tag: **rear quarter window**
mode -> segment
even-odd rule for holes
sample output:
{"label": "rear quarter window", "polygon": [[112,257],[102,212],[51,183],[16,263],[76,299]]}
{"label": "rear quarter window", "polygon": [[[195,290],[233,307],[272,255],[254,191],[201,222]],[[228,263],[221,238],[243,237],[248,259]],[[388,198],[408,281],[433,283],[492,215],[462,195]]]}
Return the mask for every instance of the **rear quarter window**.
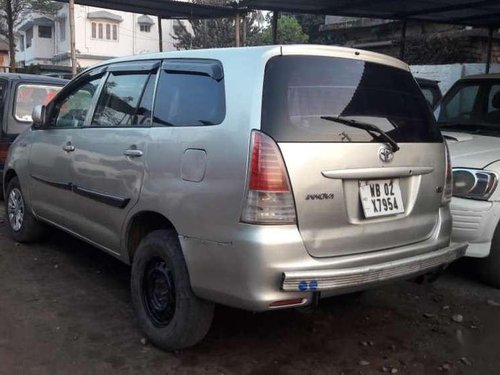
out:
{"label": "rear quarter window", "polygon": [[222,123],[226,114],[226,106],[225,97],[224,78],[216,79],[202,72],[190,71],[169,71],[162,69],[159,79],[154,110],[154,122],[156,126],[166,126],[181,127],[217,125]]}
{"label": "rear quarter window", "polygon": [[316,56],[279,56],[271,59],[266,66],[264,84],[261,129],[280,142],[373,142],[378,141],[366,131],[322,119],[323,116],[343,117],[374,124],[386,132],[398,142],[441,142],[442,138],[426,101],[411,73],[394,67],[353,59]]}

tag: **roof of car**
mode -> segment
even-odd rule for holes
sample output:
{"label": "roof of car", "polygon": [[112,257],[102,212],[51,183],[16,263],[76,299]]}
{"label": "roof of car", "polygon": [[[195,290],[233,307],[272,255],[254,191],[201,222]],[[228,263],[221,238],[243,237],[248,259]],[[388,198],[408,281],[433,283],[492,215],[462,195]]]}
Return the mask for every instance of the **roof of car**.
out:
{"label": "roof of car", "polygon": [[389,65],[404,70],[409,70],[408,65],[398,59],[385,55],[369,51],[357,49],[335,46],[313,45],[274,45],[270,46],[203,49],[185,50],[146,54],[112,59],[93,66],[90,69],[115,63],[172,58],[186,58],[223,59],[227,58],[234,59],[236,54],[247,64],[251,59],[260,60],[263,55],[290,55],[294,54],[301,55],[317,55],[341,57],[363,60]]}
{"label": "roof of car", "polygon": [[481,79],[500,79],[500,73],[494,73],[490,74],[482,74],[472,75],[466,76],[461,78],[461,80],[465,80],[474,79],[474,80]]}
{"label": "roof of car", "polygon": [[55,84],[60,84],[64,85],[69,81],[64,79],[59,78],[46,76],[42,75],[27,74],[13,73],[0,73],[0,79],[15,80],[33,81],[42,83]]}

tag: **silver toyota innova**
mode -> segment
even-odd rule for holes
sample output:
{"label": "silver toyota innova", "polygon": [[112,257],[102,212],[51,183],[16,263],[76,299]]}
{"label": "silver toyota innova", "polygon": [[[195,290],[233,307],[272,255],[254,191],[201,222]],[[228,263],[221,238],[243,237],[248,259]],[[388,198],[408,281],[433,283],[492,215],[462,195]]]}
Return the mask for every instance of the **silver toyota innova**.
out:
{"label": "silver toyota innova", "polygon": [[309,46],[274,46],[250,48],[184,51],[113,60],[86,70],[65,87],[48,106],[35,108],[33,128],[19,136],[11,148],[4,174],[6,205],[10,233],[17,242],[33,241],[43,233],[44,223],[56,226],[132,265],[131,295],[141,328],[156,345],[169,350],[192,346],[203,338],[211,325],[214,303],[259,311],[308,305],[324,297],[364,289],[388,280],[412,277],[440,269],[464,254],[466,244],[450,244],[451,219],[448,205],[451,197],[451,171],[446,148],[429,108],[407,66],[399,60],[371,52],[335,47]]}

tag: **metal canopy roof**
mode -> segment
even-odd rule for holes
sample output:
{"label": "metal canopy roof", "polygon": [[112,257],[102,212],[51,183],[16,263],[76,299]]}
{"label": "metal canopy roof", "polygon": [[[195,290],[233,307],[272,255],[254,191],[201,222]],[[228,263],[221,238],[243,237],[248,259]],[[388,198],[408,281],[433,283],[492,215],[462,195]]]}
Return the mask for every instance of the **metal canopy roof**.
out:
{"label": "metal canopy roof", "polygon": [[[266,10],[296,13],[304,13],[402,20],[412,20],[475,26],[480,27],[500,27],[500,0],[242,0],[238,1],[230,0],[221,0],[218,5],[210,5],[173,0],[75,0],[78,4],[152,15],[168,18],[186,19],[193,18],[211,18],[234,17],[238,11],[242,13],[248,10]],[[60,2],[66,2],[69,0],[56,0]]]}
{"label": "metal canopy roof", "polygon": [[[238,11],[234,7],[229,4],[220,6],[206,5],[197,3],[193,3],[185,1],[163,0],[75,0],[75,4],[111,9],[128,12],[139,13],[157,16],[164,18],[183,19],[194,19],[234,17]],[[68,3],[68,0],[57,0],[55,1]]]}
{"label": "metal canopy roof", "polygon": [[402,20],[414,20],[430,22],[456,24],[483,27],[500,27],[500,0],[243,0],[238,4],[253,9],[280,11],[295,13],[307,13],[331,15]]}

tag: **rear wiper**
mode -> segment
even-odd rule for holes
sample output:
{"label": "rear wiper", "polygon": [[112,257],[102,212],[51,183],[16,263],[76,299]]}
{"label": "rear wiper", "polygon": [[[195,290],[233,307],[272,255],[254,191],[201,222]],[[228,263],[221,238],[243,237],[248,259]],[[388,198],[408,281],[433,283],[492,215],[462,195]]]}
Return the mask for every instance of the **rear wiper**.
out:
{"label": "rear wiper", "polygon": [[391,147],[393,152],[397,152],[400,148],[396,141],[393,139],[385,132],[377,126],[373,124],[362,122],[356,120],[335,116],[321,116],[321,119],[325,120],[339,123],[357,128],[362,129],[368,132],[380,140],[381,139],[387,142]]}

